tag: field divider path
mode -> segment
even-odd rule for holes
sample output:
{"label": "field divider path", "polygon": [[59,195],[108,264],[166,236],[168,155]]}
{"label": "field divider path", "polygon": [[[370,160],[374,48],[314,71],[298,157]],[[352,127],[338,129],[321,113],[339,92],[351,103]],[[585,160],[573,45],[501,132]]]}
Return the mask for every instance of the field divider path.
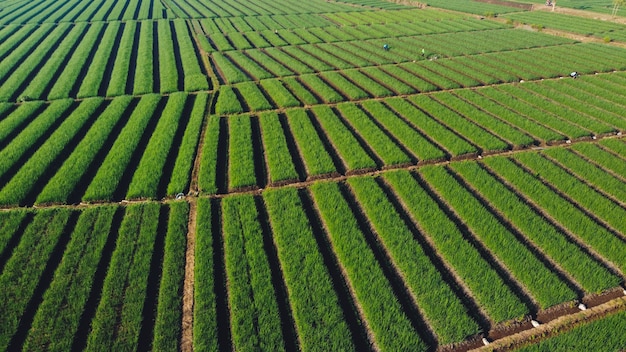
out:
{"label": "field divider path", "polygon": [[557,334],[571,329],[579,325],[600,319],[609,315],[615,314],[626,310],[626,298],[622,297],[607,302],[598,306],[590,308],[586,310],[561,316],[547,323],[543,324],[538,327],[513,334],[491,342],[488,346],[478,348],[470,351],[475,352],[509,351],[526,344],[535,343],[548,338]]}
{"label": "field divider path", "polygon": [[[233,195],[244,194],[250,194],[259,195],[263,194],[265,190],[287,188],[305,188],[319,181],[330,181],[339,182],[347,180],[354,177],[363,176],[377,176],[391,170],[381,169],[357,169],[356,172],[334,172],[307,178],[306,180],[268,186],[263,189],[241,189],[229,190],[225,187],[221,187],[219,192],[207,194],[190,193],[188,196],[193,197],[198,197],[215,199],[219,199]],[[176,195],[171,195],[156,199],[137,199],[131,200],[125,199],[101,200],[92,200],[79,203],[66,204],[55,202],[28,206],[28,208],[40,209],[53,208],[83,208],[93,206],[111,204],[129,205],[130,204],[156,202],[165,203],[174,199]],[[395,170],[403,170],[414,171],[430,165],[447,165],[462,161],[473,160],[487,160],[493,157],[511,156],[520,153],[526,153],[535,150],[540,150],[545,148],[545,146],[533,146],[533,148],[510,150],[494,153],[483,157],[479,155],[466,156],[461,159],[448,160],[448,159],[402,166],[392,169]],[[571,143],[568,148],[582,145],[589,144],[589,141],[583,140],[578,140]],[[14,205],[5,205],[0,207],[0,211],[10,211],[14,210],[18,207]],[[621,136],[612,135],[600,138],[603,140],[622,140]],[[558,147],[563,147],[560,143]]]}
{"label": "field divider path", "polygon": [[189,213],[186,251],[185,256],[184,282],[183,285],[181,333],[180,350],[183,352],[193,352],[193,317],[194,311],[195,255],[195,245],[197,217],[197,200],[192,198],[188,201],[189,205]]}

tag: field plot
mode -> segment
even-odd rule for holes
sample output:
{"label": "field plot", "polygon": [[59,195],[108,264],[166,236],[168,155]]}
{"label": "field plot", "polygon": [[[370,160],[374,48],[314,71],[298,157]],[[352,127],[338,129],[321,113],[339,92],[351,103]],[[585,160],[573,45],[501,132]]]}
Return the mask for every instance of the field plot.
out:
{"label": "field plot", "polygon": [[0,88],[0,101],[13,102],[31,100],[48,100],[64,98],[83,98],[99,96],[114,96],[128,94],[164,93],[178,91],[198,91],[210,88],[193,40],[185,21],[164,21],[114,22],[107,24],[102,22],[78,23],[74,28],[68,23],[60,23],[54,28],[49,24],[43,24],[24,38],[23,31],[16,31],[11,27],[3,27],[0,32],[8,32],[6,42],[0,49],[0,55],[3,59],[0,68],[1,81]]}
{"label": "field plot", "polygon": [[3,213],[2,226],[4,230],[17,229],[21,216],[22,227],[9,244],[12,253],[8,256],[0,279],[8,288],[2,291],[3,301],[12,304],[3,308],[1,342],[4,349],[38,350],[44,348],[59,350],[91,348],[96,344],[113,348],[135,348],[138,344],[167,349],[178,346],[176,323],[180,321],[180,312],[172,308],[180,305],[188,208],[185,202],[163,205],[152,203],[125,207],[101,206],[83,210],[48,210],[32,212]]}
{"label": "field plot", "polygon": [[525,24],[540,25],[545,28],[553,29],[580,34],[588,36],[593,36],[601,38],[606,37],[611,38],[613,32],[621,32],[626,30],[626,25],[612,22],[604,22],[591,19],[580,18],[575,16],[548,12],[536,12],[508,14],[503,15],[502,17],[511,19]]}
{"label": "field plot", "polygon": [[[491,343],[503,343],[519,330],[538,336],[559,332],[545,325],[587,314],[606,319],[583,327],[592,336],[606,324],[621,324],[622,316],[595,312],[609,305],[623,311],[626,273],[626,107],[626,50],[620,41],[626,28],[615,22],[531,10],[528,4],[458,0],[432,0],[427,4],[379,0],[249,0],[95,0],[0,0],[0,287],[0,350],[20,351],[141,350],[176,351],[464,351]],[[565,335],[547,348],[559,352],[572,338]],[[624,345],[617,336],[603,335],[609,348]]]}
{"label": "field plot", "polygon": [[[556,91],[554,87],[559,81],[543,81],[468,90],[464,89],[423,95],[414,95],[407,98],[384,98],[380,100],[364,100],[359,103],[340,103],[334,108],[318,105],[308,109],[288,109],[285,118],[290,125],[292,117],[310,120],[305,126],[295,122],[290,129],[275,129],[276,138],[284,139],[285,146],[279,149],[265,146],[262,153],[249,154],[248,166],[256,169],[257,181],[252,178],[244,185],[264,187],[267,170],[277,169],[267,163],[274,158],[293,160],[299,175],[292,182],[320,175],[305,168],[307,161],[298,145],[299,136],[314,133],[326,146],[319,151],[332,160],[341,173],[348,174],[411,164],[418,165],[444,160],[453,160],[477,154],[487,155],[500,152],[562,143],[568,140],[587,139],[626,132],[626,119],[605,109],[616,111],[624,107],[623,103],[607,104],[600,101],[589,101],[582,96],[594,95],[594,85],[577,83],[577,89]],[[237,103],[242,94],[241,85],[234,85],[238,93],[218,99],[217,113],[238,112],[271,109],[266,99],[257,92],[258,102],[246,101],[243,108],[237,104],[237,109],[227,110],[221,103],[232,102]],[[266,136],[261,130],[253,130],[244,140],[239,133],[234,137],[241,141],[226,147],[230,154],[243,143],[257,143]],[[310,76],[319,87],[317,95],[339,101],[338,93],[316,76]],[[281,89],[284,95],[288,86],[256,85],[250,83],[254,89],[267,87],[270,98],[277,95],[273,89]],[[223,130],[216,125],[214,133],[221,140],[231,140],[235,131]],[[210,171],[205,168],[200,173],[221,174],[218,178],[230,178],[218,164],[213,164]],[[580,83],[602,80],[604,75],[583,78]],[[244,119],[251,119],[255,124],[259,117],[245,115]],[[312,123],[315,127],[312,132],[304,132],[308,127]],[[322,168],[319,173],[325,173],[332,168]],[[233,116],[224,118],[230,123]],[[207,143],[216,143],[215,138]],[[217,193],[227,192],[224,188]],[[278,106],[296,105],[293,103]],[[322,93],[322,88],[329,92]]]}
{"label": "field plot", "polygon": [[[23,205],[27,204],[74,203],[82,200],[94,201],[127,198],[155,198],[187,191],[196,147],[207,101],[207,95],[188,95],[184,93],[175,93],[167,97],[147,95],[140,99],[124,96],[105,101],[100,98],[90,98],[74,104],[69,100],[59,100],[43,106],[35,103],[29,103],[15,110],[1,121],[12,139],[4,141],[2,171],[3,186],[0,191],[0,198],[3,204]],[[28,116],[26,108],[31,106],[39,111],[45,108],[38,116]],[[178,147],[187,143],[186,149]],[[167,186],[177,184],[176,188]]]}

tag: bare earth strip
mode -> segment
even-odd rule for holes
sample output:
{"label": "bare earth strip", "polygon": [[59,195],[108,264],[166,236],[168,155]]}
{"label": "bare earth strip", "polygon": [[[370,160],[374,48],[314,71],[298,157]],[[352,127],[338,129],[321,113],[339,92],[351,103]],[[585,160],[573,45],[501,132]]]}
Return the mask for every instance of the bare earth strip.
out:
{"label": "bare earth strip", "polygon": [[626,297],[621,297],[592,308],[572,314],[561,317],[532,329],[521,332],[495,341],[486,346],[473,350],[478,352],[497,351],[508,351],[528,344],[535,343],[547,338],[561,333],[582,324],[588,323],[606,316],[612,314],[626,310]]}
{"label": "bare earth strip", "polygon": [[195,243],[196,223],[197,205],[194,198],[190,203],[190,207],[188,227],[185,270],[185,274],[183,290],[183,303],[182,326],[182,332],[180,348],[182,352],[189,352],[193,351],[193,318],[194,296],[194,281]]}

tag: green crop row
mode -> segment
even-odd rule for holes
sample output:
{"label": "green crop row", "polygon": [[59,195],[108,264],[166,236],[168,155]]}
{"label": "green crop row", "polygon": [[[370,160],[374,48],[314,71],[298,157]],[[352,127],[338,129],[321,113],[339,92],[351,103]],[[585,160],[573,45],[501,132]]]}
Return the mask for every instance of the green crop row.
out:
{"label": "green crop row", "polygon": [[293,57],[308,66],[316,72],[328,71],[334,69],[334,61],[325,62],[303,50],[301,46],[289,46],[282,48],[283,52]]}
{"label": "green crop row", "polygon": [[[529,94],[529,92],[523,89],[515,88],[515,95],[529,103],[529,105],[534,105],[556,116],[561,117],[565,120],[582,127],[596,134],[603,134],[616,132],[616,128],[604,122],[597,120],[585,113],[585,107],[576,105],[571,98],[559,99],[559,94],[552,94],[544,90],[542,86],[532,83],[528,84],[520,84],[520,87],[527,88],[531,91],[536,92],[536,94]],[[547,99],[548,97],[552,102]]]}
{"label": "green crop row", "polygon": [[18,230],[21,225],[23,220],[27,217],[27,213],[24,209],[8,212],[0,212],[0,252],[6,252],[7,247],[10,243],[11,239]]}
{"label": "green crop row", "polygon": [[[598,253],[614,263],[623,271],[624,267],[623,262],[616,258],[623,257],[623,245],[614,247],[615,243],[620,241],[596,224],[563,198],[556,194],[534,176],[526,172],[510,160],[502,157],[496,157],[485,160],[485,165],[514,186],[517,192],[531,200],[551,217],[560,223],[568,230]],[[529,236],[533,233],[542,235],[533,239],[534,243],[540,246],[554,258],[582,287],[586,292],[595,293],[614,287],[620,282],[620,278],[608,271],[602,264],[585,253],[576,242],[572,240],[538,214],[534,213],[527,205],[523,205],[525,212],[510,212],[509,217],[517,227]],[[501,190],[498,194],[491,197],[490,201],[495,202],[503,198],[505,190]],[[517,196],[507,191],[517,202],[521,202]]]}
{"label": "green crop row", "polygon": [[168,351],[180,349],[182,312],[183,298],[183,287],[185,275],[185,259],[187,240],[189,204],[185,202],[174,202],[169,204],[169,215],[164,250],[156,313],[156,319],[154,325],[153,350]]}
{"label": "green crop row", "polygon": [[[596,116],[601,119],[606,119],[606,121],[623,130],[625,129],[622,117],[626,115],[626,104],[620,104],[620,101],[616,95],[590,84],[584,80],[567,80],[564,82],[548,81],[543,84],[552,89],[551,93],[557,91],[564,95],[574,98],[574,104],[579,107],[584,107],[588,110],[593,111]],[[593,99],[588,99],[590,93],[596,97]],[[556,83],[566,83],[556,85]]]}
{"label": "green crop row", "polygon": [[418,132],[409,125],[408,123],[388,109],[383,103],[373,100],[363,102],[362,107],[366,109],[371,116],[385,129],[391,133],[406,148],[421,161],[442,159],[446,157],[445,153],[434,145]]}
{"label": "green crop row", "polygon": [[6,140],[11,134],[16,133],[19,127],[29,122],[27,121],[32,118],[35,113],[41,109],[44,105],[44,101],[37,101],[35,102],[26,102],[21,104],[20,106],[9,112],[9,109],[15,107],[13,104],[7,104],[2,106],[8,110],[2,112],[2,117],[0,120],[0,144],[6,145],[4,144],[10,141]]}
{"label": "green crop row", "polygon": [[363,89],[354,84],[343,76],[337,71],[331,71],[329,72],[325,72],[320,75],[324,80],[337,89],[350,100],[358,100],[367,98],[370,96]]}
{"label": "green crop row", "polygon": [[[468,313],[466,308],[450,287],[427,254],[430,251],[421,244],[403,221],[400,214],[394,208],[388,197],[372,177],[352,178],[348,183],[356,195],[356,199],[371,223],[381,241],[414,297],[417,305],[426,322],[433,330],[439,343],[443,345],[459,341],[479,332],[479,326]],[[385,175],[396,189],[400,188],[405,202],[414,210],[411,216],[425,223],[421,226],[431,233],[432,238],[438,237],[445,232],[450,236],[457,231],[452,224],[434,204],[430,203],[421,190],[411,186],[416,184],[408,180],[410,176],[406,173],[390,173]],[[467,244],[463,244],[451,251],[446,250],[446,258],[458,256],[459,260],[468,260],[468,256],[461,256],[461,248],[467,248]],[[434,222],[439,227],[446,229],[435,232]],[[445,309],[439,304],[446,301]]]}
{"label": "green crop row", "polygon": [[283,131],[279,117],[276,113],[270,112],[259,116],[260,125],[264,148],[265,155],[270,182],[274,183],[283,181],[293,181],[298,180],[298,174],[295,169],[285,136],[285,131]]}
{"label": "green crop row", "polygon": [[149,322],[143,322],[144,302],[146,298],[148,282],[155,243],[157,239],[158,220],[161,206],[157,203],[146,203],[128,206],[119,229],[119,234],[104,281],[100,300],[91,324],[91,328],[87,341],[86,350],[129,350],[138,348],[139,336],[142,325]]}
{"label": "green crop row", "polygon": [[[530,311],[511,288],[486,259],[482,258],[476,246],[471,243],[474,239],[458,229],[454,229],[453,223],[443,217],[440,209],[437,216],[442,219],[449,229],[445,231],[439,229],[423,214],[414,214],[426,224],[427,228],[426,235],[430,235],[436,249],[440,252],[442,256],[454,269],[471,293],[473,297],[485,311],[490,321],[497,322],[521,318]],[[460,213],[460,218],[465,219],[469,227],[475,232],[477,237],[489,236],[486,232],[491,231],[502,233],[502,227],[494,226],[498,224],[496,220],[489,216],[485,217],[485,212],[474,203],[470,203],[471,199],[467,199],[467,194],[462,193],[452,179],[446,176],[445,171],[439,167],[424,167],[419,175],[449,204]],[[427,202],[434,206],[433,211],[437,211],[439,207],[434,204],[432,199],[427,198],[426,192],[415,187],[412,193],[404,192],[403,197],[411,199],[421,194],[420,201]],[[423,205],[413,199],[410,204],[415,205],[420,204],[420,210]]]}
{"label": "green crop row", "polygon": [[[7,51],[2,52],[3,58],[0,64],[0,79],[5,80],[13,71],[27,56],[31,51],[36,50],[35,44],[36,45],[53,32],[54,26],[46,24],[34,28],[31,26],[27,26],[18,32],[7,41],[7,45],[1,48]],[[67,26],[62,26],[57,32],[68,29]]]}
{"label": "green crop row", "polygon": [[47,98],[49,100],[65,98],[69,98],[73,91],[79,88],[78,82],[81,70],[87,63],[90,53],[98,41],[99,43],[104,27],[104,23],[95,23],[90,25],[85,35],[80,41],[78,45],[73,51],[72,55],[64,66],[63,71],[58,75],[58,79],[53,84]]}
{"label": "green crop row", "polygon": [[626,335],[622,333],[626,328],[626,312],[623,311],[599,320],[583,324],[561,334],[557,336],[549,338],[534,345],[523,347],[518,351],[523,352],[556,351],[565,347],[569,349],[576,350],[599,351],[618,351],[626,345]]}
{"label": "green crop row", "polygon": [[[563,111],[569,116],[571,116],[570,120],[595,132],[604,133],[616,132],[619,130],[626,130],[626,122],[623,118],[622,111],[617,114],[601,109],[594,107],[596,99],[588,99],[589,93],[578,92],[573,96],[565,91],[561,86],[555,86],[553,81],[546,84],[528,84],[521,86],[536,93],[542,98],[553,100],[558,105],[566,106],[570,109]],[[621,110],[618,105],[610,104],[605,104]]]}
{"label": "green crop row", "polygon": [[[559,148],[543,151],[543,155],[548,157],[553,161],[561,165],[578,178],[584,181],[605,194],[610,196],[615,200],[623,204],[626,199],[626,188],[623,187],[623,182],[612,174],[577,155],[571,149],[567,150]],[[595,155],[593,161],[597,162],[601,157],[596,158]],[[610,158],[611,163],[615,163],[615,158]]]}
{"label": "green crop row", "polygon": [[454,59],[447,59],[437,60],[437,63],[443,72],[449,72],[453,71],[460,72],[473,80],[472,86],[489,85],[505,82],[496,76],[490,73],[485,73],[483,68],[476,66],[477,65],[468,67],[467,62],[471,63],[472,61],[466,59],[463,63],[464,56],[462,60]]}
{"label": "green crop row", "polygon": [[310,189],[327,232],[330,244],[337,258],[355,297],[356,303],[368,328],[372,333],[375,346],[382,350],[401,350],[409,348],[416,351],[426,350],[427,346],[417,333],[394,293],[390,283],[384,274],[382,269],[359,226],[353,213],[336,183],[316,183]]}
{"label": "green crop row", "polygon": [[549,142],[559,140],[567,138],[563,135],[558,133],[553,130],[546,127],[531,119],[526,118],[525,116],[510,109],[499,103],[511,102],[514,98],[510,97],[502,96],[502,100],[495,98],[496,100],[489,99],[487,95],[482,95],[491,89],[478,89],[476,90],[458,90],[454,92],[454,95],[461,97],[467,102],[473,104],[472,109],[476,109],[481,110],[497,118],[510,124],[520,130],[528,133],[541,141]]}
{"label": "green crop row", "polygon": [[169,95],[165,108],[160,112],[161,114],[154,131],[150,138],[146,147],[133,175],[127,194],[127,199],[138,198],[156,198],[162,191],[158,189],[162,182],[163,174],[165,169],[168,156],[173,146],[175,136],[181,122],[181,117],[187,101],[187,94],[179,92]]}
{"label": "green crop row", "polygon": [[551,28],[569,32],[577,33],[587,35],[599,34],[625,28],[624,26],[616,23],[587,18],[583,18],[571,15],[557,13],[539,12],[520,12],[522,13],[507,14],[502,17],[513,19],[512,20],[535,25],[542,25],[547,28]]}
{"label": "green crop row", "polygon": [[269,217],[279,261],[281,266],[298,337],[299,347],[304,351],[347,351],[354,350],[350,331],[346,322],[329,274],[326,267],[310,224],[297,191],[295,188],[283,188],[265,192],[263,197]]}
{"label": "green crop row", "polygon": [[[145,21],[143,22],[139,22],[140,30],[139,40],[137,48],[137,58],[134,79],[134,86],[132,90],[134,95],[146,94],[153,91],[154,66],[153,53],[153,47],[158,41],[158,37],[155,42],[153,27],[157,24],[151,21]],[[161,59],[160,54],[158,59]]]}
{"label": "green crop row", "polygon": [[205,128],[205,137],[202,143],[203,143],[199,169],[198,174],[198,188],[201,193],[214,194],[218,192],[217,177],[217,171],[218,154],[220,138],[220,124],[223,119],[216,115],[208,116],[208,121]]}
{"label": "green crop row", "polygon": [[406,100],[398,98],[392,98],[385,101],[387,105],[393,109],[406,119],[412,126],[433,140],[437,143],[453,156],[457,156],[477,152],[476,148],[441,124],[410,103]]}
{"label": "green crop row", "polygon": [[[122,95],[128,93],[126,88],[129,75],[129,71],[132,53],[135,43],[135,36],[139,22],[126,22],[123,27],[124,29],[116,55],[113,67],[106,91],[106,96],[113,96]],[[151,71],[149,75],[153,75]]]}
{"label": "green crop row", "polygon": [[267,56],[274,59],[294,73],[301,74],[312,73],[315,71],[305,64],[281,50],[274,48],[267,48],[264,52]]}
{"label": "green crop row", "polygon": [[322,141],[318,135],[308,115],[306,110],[300,109],[296,109],[287,111],[287,120],[297,148],[302,159],[308,175],[310,176],[330,174],[337,171],[330,156],[326,150]]}
{"label": "green crop row", "polygon": [[107,25],[106,30],[102,36],[101,41],[95,54],[92,63],[90,63],[89,68],[82,82],[77,94],[77,98],[81,98],[98,96],[100,92],[100,87],[104,86],[103,81],[105,73],[115,42],[117,36],[120,30],[121,26],[119,22],[114,22]]}
{"label": "green crop row", "polygon": [[9,350],[16,347],[10,344],[28,307],[29,302],[34,294],[45,270],[48,261],[59,241],[64,241],[67,236],[64,230],[73,212],[68,209],[46,209],[38,212],[33,218],[22,235],[19,242],[4,265],[0,279],[3,288],[0,292],[0,300],[5,303],[0,306],[0,349]]}
{"label": "green crop row", "polygon": [[277,77],[293,75],[295,73],[287,67],[282,64],[271,57],[272,56],[267,55],[265,51],[255,50],[249,50],[245,52],[248,56],[257,62],[262,64],[264,68],[265,68],[273,74],[273,76]]}
{"label": "green crop row", "polygon": [[16,165],[24,156],[37,142],[41,138],[48,132],[50,128],[61,121],[66,113],[74,103],[72,100],[59,100],[49,104],[44,111],[39,114],[33,121],[26,126],[21,128],[21,130],[0,152],[0,160],[3,160],[0,164],[0,177],[5,178],[10,175],[7,175],[11,168],[17,167]]}
{"label": "green crop row", "polygon": [[248,80],[248,76],[244,73],[229,60],[225,55],[220,52],[211,53],[211,57],[215,65],[221,73],[223,80],[228,83],[235,83],[242,82]]}
{"label": "green crop row", "polygon": [[344,120],[348,122],[356,132],[382,161],[385,166],[404,164],[412,163],[410,157],[405,154],[399,146],[395,144],[393,140],[376,125],[365,112],[352,103],[344,103],[337,105],[337,109],[342,115]]}
{"label": "green crop row", "polygon": [[399,95],[416,93],[417,89],[401,79],[407,76],[407,72],[402,70],[398,67],[394,66],[385,66],[383,67],[371,67],[362,69],[361,72],[369,76],[382,84],[394,92]]}
{"label": "green crop row", "polygon": [[111,200],[118,189],[119,184],[141,139],[144,131],[152,118],[162,98],[157,95],[146,95],[141,98],[118,137],[113,144],[109,152],[92,180],[83,197],[84,201],[103,200]]}
{"label": "green crop row", "polygon": [[283,339],[275,289],[272,284],[270,266],[264,249],[262,228],[260,224],[254,198],[250,195],[225,198],[222,202],[222,218],[226,272],[233,344],[236,350],[250,350],[279,351],[284,350]]}
{"label": "green crop row", "polygon": [[248,115],[239,115],[228,118],[229,134],[228,161],[229,189],[235,189],[245,187],[251,187],[257,185],[257,178],[255,173],[254,152],[252,141],[253,136],[252,134],[251,119],[253,118]]}
{"label": "green crop row", "polygon": [[241,104],[238,97],[235,92],[232,86],[226,85],[220,87],[218,94],[215,105],[215,114],[222,115],[245,112]]}
{"label": "green crop row", "polygon": [[57,202],[66,203],[75,188],[88,170],[93,167],[92,163],[96,155],[101,149],[113,129],[118,123],[131,101],[131,97],[126,96],[115,98],[97,118],[83,138],[76,146],[71,153],[48,182],[37,197],[36,203],[44,203]]}
{"label": "green crop row", "polygon": [[308,88],[295,78],[293,77],[282,78],[283,82],[288,89],[305,105],[311,105],[319,103],[319,101]]}
{"label": "green crop row", "polygon": [[161,93],[168,93],[184,89],[178,86],[178,70],[176,62],[176,55],[174,50],[174,46],[171,21],[159,21],[157,24],[158,45],[159,79],[159,89]]}
{"label": "green crop row", "polygon": [[176,37],[180,53],[179,52],[184,74],[184,88],[185,92],[206,90],[210,88],[210,85],[205,74],[202,72],[201,63],[196,51],[192,37],[186,22],[183,20],[175,20],[173,21],[175,29]]}
{"label": "green crop row", "polygon": [[53,351],[71,350],[84,311],[88,309],[87,304],[96,279],[96,272],[109,236],[114,216],[118,208],[114,206],[88,208],[80,214],[62,258],[49,286],[46,290],[34,317],[33,322],[23,346],[23,350],[36,350],[47,349]]}
{"label": "green crop row", "polygon": [[265,92],[269,95],[279,108],[295,107],[301,105],[300,101],[284,86],[282,82],[276,79],[269,79],[260,81],[260,85]]}
{"label": "green crop row", "polygon": [[[78,68],[83,66],[91,49],[95,44],[105,24],[99,23],[85,29],[86,26],[76,27],[69,34],[59,45],[50,56],[38,73],[20,95],[35,99],[44,98],[43,93],[50,86],[50,96],[54,93],[54,99],[69,97],[69,93],[76,82],[77,75],[80,71]],[[65,67],[62,66],[68,55],[72,55],[67,62]],[[86,32],[82,40],[78,41],[84,30]],[[58,94],[59,90],[66,94]],[[72,70],[66,68],[71,66]],[[54,74],[58,74],[57,78]],[[14,87],[17,89],[18,85]]]}
{"label": "green crop row", "polygon": [[63,151],[85,125],[88,125],[93,119],[96,111],[103,103],[103,98],[92,98],[81,102],[78,106],[61,124],[50,136],[48,140],[40,146],[20,168],[11,179],[0,191],[0,204],[22,204],[26,199],[38,182],[42,182],[40,178],[45,176],[46,170],[54,169],[56,167],[55,162],[62,154]]}
{"label": "green crop row", "polygon": [[604,169],[610,171],[624,179],[623,175],[626,175],[626,163],[617,159],[614,153],[621,155],[622,157],[626,156],[626,148],[621,140],[614,139],[608,139],[600,141],[599,145],[586,143],[574,145],[571,150],[585,158],[594,162]]}
{"label": "green crop row", "polygon": [[[194,351],[219,351],[218,338],[217,307],[216,294],[216,276],[214,264],[214,241],[212,207],[211,199],[207,198],[199,198],[196,206],[197,211],[194,258],[194,268],[193,343]],[[221,285],[223,283],[219,282],[217,284]]]}
{"label": "green crop row", "polygon": [[238,51],[233,51],[225,54],[231,59],[233,63],[240,67],[249,75],[255,80],[265,79],[274,77],[274,75],[268,71],[258,63],[253,60],[242,52]]}
{"label": "green crop row", "polygon": [[462,117],[470,120],[484,129],[492,133],[516,147],[524,147],[532,144],[536,141],[529,136],[499,119],[480,110],[466,101],[452,94],[445,93],[433,94],[432,97],[449,108],[453,110]]}
{"label": "green crop row", "polygon": [[337,115],[327,106],[319,106],[315,107],[311,110],[315,115],[319,123],[347,168],[347,172],[359,169],[376,168],[376,163],[361,146],[356,138]]}
{"label": "green crop row", "polygon": [[205,115],[208,104],[209,94],[202,92],[196,95],[190,115],[189,121],[185,129],[182,139],[181,144],[177,147],[178,151],[169,183],[167,187],[167,195],[173,195],[183,193],[190,188],[190,184],[192,176],[192,170],[196,156],[202,128],[205,120]]}
{"label": "green crop row", "polygon": [[265,37],[258,32],[247,32],[245,35],[249,42],[256,48],[264,48],[272,46],[265,38]]}
{"label": "green crop row", "polygon": [[257,85],[253,82],[245,82],[235,85],[234,88],[238,90],[239,95],[243,98],[248,108],[247,110],[252,112],[272,109],[273,107],[271,103],[267,99]]}
{"label": "green crop row", "polygon": [[[32,99],[41,98],[43,90],[54,81],[55,75],[60,68],[64,59],[69,53],[85,30],[86,25],[83,24],[70,28],[66,25],[59,26],[45,38],[45,44],[40,45],[26,58],[21,60],[20,66],[12,70],[11,75],[6,78],[0,87],[0,100],[4,101],[15,100],[19,99],[19,95]],[[34,77],[28,82],[24,81],[31,75]],[[33,71],[40,65],[42,65],[38,72]],[[28,83],[28,87],[23,87]],[[45,56],[46,60],[42,61]]]}
{"label": "green crop row", "polygon": [[344,100],[343,96],[330,86],[323,80],[319,76],[312,74],[307,74],[299,77],[301,82],[307,86],[311,91],[316,93],[324,102],[329,103],[336,103]]}
{"label": "green crop row", "polygon": [[591,133],[556,116],[549,114],[537,107],[531,105],[527,103],[519,97],[523,92],[518,89],[509,89],[507,92],[499,88],[490,88],[492,87],[479,90],[479,93],[495,101],[518,114],[524,116],[532,121],[551,129],[554,131],[570,138],[577,138],[590,135]]}
{"label": "green crop row", "polygon": [[[602,246],[597,250],[605,255],[608,259],[615,261],[622,271],[626,268],[626,264],[622,264],[617,258],[623,254],[622,247],[618,245],[621,241],[620,237],[612,234],[605,228],[592,219],[587,218],[583,213],[590,213],[606,223],[618,232],[624,234],[626,229],[623,221],[626,210],[581,182],[566,171],[561,169],[535,153],[525,153],[515,157],[515,160],[545,183],[552,185],[555,194],[566,194],[570,202],[574,202],[583,209],[572,210],[568,219],[566,213],[555,217],[575,233],[587,234],[593,233],[593,247]],[[575,215],[581,219],[573,220]],[[561,210],[562,214],[567,212]]]}
{"label": "green crop row", "polygon": [[[474,163],[458,163],[451,169],[479,191],[472,195],[472,190],[455,181],[452,174],[441,169],[433,170],[424,174],[425,179],[437,189],[460,217],[467,223],[470,229],[480,240],[510,271],[513,277],[525,287],[541,309],[545,309],[565,301],[576,299],[576,295],[553,271],[542,262],[541,254],[534,254],[532,248],[528,248],[523,237],[516,233],[514,229],[508,229],[488,206],[481,204],[480,198],[476,195],[481,195],[494,204],[497,209],[506,214],[507,218],[522,231],[524,235],[547,255],[558,262],[565,257],[556,251],[560,238],[543,224],[542,231],[546,232],[539,235],[535,232],[529,232],[528,226],[520,225],[524,218],[528,223],[536,217],[520,202],[511,196],[498,181],[494,179]],[[574,251],[572,255],[581,254]],[[538,222],[537,227],[542,226]]]}

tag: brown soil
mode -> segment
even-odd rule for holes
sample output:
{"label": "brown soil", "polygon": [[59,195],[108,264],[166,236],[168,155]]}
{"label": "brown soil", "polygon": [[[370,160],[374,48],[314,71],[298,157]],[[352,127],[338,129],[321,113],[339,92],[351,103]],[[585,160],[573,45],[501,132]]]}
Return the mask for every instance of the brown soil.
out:
{"label": "brown soil", "polygon": [[488,332],[488,336],[490,340],[497,340],[520,332],[532,328],[531,318],[526,318],[525,320],[517,322],[513,322],[505,324],[498,325]]}
{"label": "brown soil", "polygon": [[532,10],[533,6],[533,4],[528,4],[510,1],[500,0],[474,0],[474,1],[493,4],[498,5],[516,8],[518,8],[522,10],[528,10],[526,11]]}
{"label": "brown soil", "polygon": [[509,351],[526,344],[535,343],[541,340],[567,330],[569,330],[578,325],[599,319],[610,314],[626,310],[626,297],[622,297],[615,299],[595,307],[582,311],[577,310],[571,314],[559,317],[545,324],[540,325],[539,327],[520,332],[493,342],[486,346],[477,349],[474,351]]}
{"label": "brown soil", "polygon": [[[626,17],[614,17],[609,14],[606,14],[589,11],[575,9],[564,7],[556,6],[553,12],[564,14],[587,18],[595,19],[614,22],[619,23],[626,24]],[[540,4],[536,4],[532,9],[533,11],[537,11],[552,12],[552,7],[546,6]]]}
{"label": "brown soil", "polygon": [[[305,181],[299,181],[294,183],[282,185],[281,187],[288,187],[305,188],[318,181],[332,181],[337,182],[345,180],[351,177],[363,175],[375,176],[381,174],[384,170],[369,168],[348,171],[344,174],[338,173],[334,173],[323,175],[317,175],[308,177]],[[405,170],[417,170],[425,165],[445,165],[451,162],[467,160],[475,160],[483,157],[475,153],[454,157],[450,160],[443,159],[422,161],[414,165],[401,168]],[[83,202],[79,204],[68,204],[54,203],[43,205],[31,206],[31,208],[45,209],[50,207],[79,209],[97,205],[108,204],[112,203],[108,201],[93,201],[91,202]],[[229,190],[224,193],[220,193],[206,196],[210,198],[222,198],[230,195],[247,194],[260,195],[265,190],[254,186]],[[492,154],[485,157],[511,155],[522,152],[528,152],[530,148],[515,150],[508,150]],[[154,200],[121,200],[115,204],[124,205],[146,202]],[[19,207],[15,205],[0,206],[0,211],[7,211],[14,210]],[[173,200],[175,196],[169,196],[157,201],[166,202]],[[597,141],[606,138],[622,138],[622,136],[612,135],[606,137],[597,139]],[[564,144],[566,143],[562,141],[547,144],[551,146]],[[534,146],[533,149],[541,150],[541,147]],[[579,142],[573,141],[571,145]],[[276,188],[267,186],[267,188]]]}
{"label": "brown soil", "polygon": [[183,302],[182,325],[181,348],[181,352],[193,352],[193,318],[194,296],[194,274],[195,252],[196,215],[197,205],[193,200],[190,205],[187,240],[185,272],[183,291]]}

